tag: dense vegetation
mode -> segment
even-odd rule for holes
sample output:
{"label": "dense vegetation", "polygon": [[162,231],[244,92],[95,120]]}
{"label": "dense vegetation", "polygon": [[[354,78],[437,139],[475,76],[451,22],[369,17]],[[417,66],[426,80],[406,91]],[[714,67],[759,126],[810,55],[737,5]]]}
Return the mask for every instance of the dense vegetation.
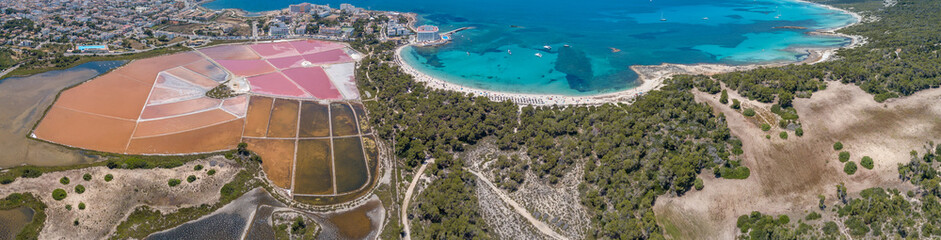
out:
{"label": "dense vegetation", "polygon": [[[430,89],[414,81],[397,67],[381,60],[391,59],[389,55],[381,54],[364,59],[357,73],[362,90],[376,93],[376,101],[366,101],[372,123],[380,137],[393,141],[396,156],[406,167],[414,167],[429,158],[449,158],[452,153],[461,151],[487,137],[492,137],[500,150],[523,150],[530,160],[527,168],[541,180],[553,185],[579,162],[585,163],[583,184],[579,188],[592,217],[593,238],[642,238],[659,236],[661,232],[654,219],[651,208],[656,196],[664,194],[682,194],[691,189],[698,173],[705,169],[712,169],[716,177],[741,179],[749,177],[749,169],[740,165],[733,152],[741,155],[741,142],[731,136],[723,116],[714,115],[711,108],[704,104],[697,104],[689,91],[697,82],[682,78],[670,82],[662,90],[650,92],[630,105],[608,105],[585,107],[519,107],[509,102],[493,102],[486,98]],[[449,205],[453,200],[442,198],[420,205],[439,208]],[[480,224],[468,221],[468,225],[452,226],[446,229],[481,229]],[[524,180],[506,173],[510,184],[503,187],[510,188]],[[511,172],[522,168],[510,163],[505,169]],[[450,171],[459,172],[455,165],[445,167]],[[432,222],[425,229],[440,229]]]}
{"label": "dense vegetation", "polygon": [[440,156],[430,170],[437,180],[433,181],[416,199],[416,208],[412,213],[414,217],[411,231],[413,239],[487,239],[491,238],[488,228],[477,209],[478,203],[476,192],[476,177],[472,174],[463,169],[463,161],[447,156]]}

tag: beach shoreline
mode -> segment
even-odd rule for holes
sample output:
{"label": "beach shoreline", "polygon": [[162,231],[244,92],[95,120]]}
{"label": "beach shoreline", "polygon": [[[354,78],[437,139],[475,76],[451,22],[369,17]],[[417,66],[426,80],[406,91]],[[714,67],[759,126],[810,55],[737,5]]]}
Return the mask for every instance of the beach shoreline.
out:
{"label": "beach shoreline", "polygon": [[[640,84],[635,87],[615,92],[581,96],[570,96],[558,94],[540,94],[505,92],[477,88],[454,83],[431,76],[416,69],[404,61],[402,57],[402,50],[415,44],[409,44],[398,47],[395,51],[395,63],[401,67],[406,73],[413,76],[416,81],[425,83],[427,87],[438,89],[459,92],[479,96],[487,97],[495,101],[503,101],[508,100],[521,105],[547,106],[552,105],[600,105],[608,103],[631,103],[633,99],[648,92],[658,89],[663,86],[663,81],[677,74],[709,75],[748,70],[766,67],[776,67],[794,64],[814,64],[832,60],[838,50],[843,49],[855,48],[866,43],[866,39],[861,36],[842,34],[835,31],[861,23],[864,19],[858,13],[828,5],[801,0],[793,0],[799,2],[817,5],[853,16],[857,20],[852,23],[838,27],[813,31],[808,33],[814,35],[834,36],[847,38],[851,41],[849,45],[835,48],[814,48],[792,49],[796,52],[804,51],[808,54],[805,59],[797,62],[778,62],[742,65],[714,64],[681,64],[665,63],[658,65],[635,65],[628,67],[638,75],[637,80]],[[414,23],[414,19],[410,19],[410,26]]]}

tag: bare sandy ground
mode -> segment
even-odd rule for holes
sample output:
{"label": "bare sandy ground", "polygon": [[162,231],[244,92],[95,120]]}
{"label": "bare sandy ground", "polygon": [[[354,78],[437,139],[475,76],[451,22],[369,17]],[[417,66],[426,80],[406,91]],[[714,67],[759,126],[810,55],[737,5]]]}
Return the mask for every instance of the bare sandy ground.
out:
{"label": "bare sandy ground", "polygon": [[[0,197],[19,192],[31,192],[40,198],[48,207],[46,211],[47,217],[45,225],[40,234],[40,239],[103,239],[139,205],[148,205],[165,213],[181,208],[217,202],[219,197],[219,189],[226,183],[230,181],[241,168],[231,161],[221,157],[194,161],[173,169],[128,170],[97,167],[59,172],[47,173],[38,178],[19,178],[13,183],[0,187]],[[55,188],[62,188],[68,193],[67,197],[60,201],[53,200],[51,193]],[[174,178],[183,180],[181,184],[175,187],[168,187],[167,180]],[[83,194],[75,193],[74,188],[79,183],[87,189]],[[187,183],[185,179],[190,175],[194,175],[199,178],[192,183]],[[58,181],[64,176],[70,179],[69,185],[63,185]],[[112,174],[115,178],[108,183],[103,179],[106,174]],[[92,174],[92,180],[86,181],[81,178],[86,173]],[[206,174],[207,169],[215,169],[216,173],[212,177]],[[204,165],[204,169],[200,171],[193,170],[196,164]],[[79,211],[78,206],[83,201],[87,208]],[[217,161],[217,166],[210,166],[210,161]],[[67,204],[72,206],[72,210],[65,210]],[[78,226],[72,225],[76,218],[79,222]]]}
{"label": "bare sandy ground", "polygon": [[[655,212],[668,233],[677,233],[676,239],[732,239],[738,230],[735,225],[737,217],[755,211],[771,214],[789,214],[792,219],[802,218],[807,210],[816,209],[818,193],[826,196],[828,207],[836,202],[835,185],[845,182],[851,196],[868,187],[887,187],[898,188],[904,192],[913,187],[898,180],[897,164],[909,162],[909,151],[916,149],[921,150],[924,144],[941,136],[941,105],[937,104],[941,97],[941,89],[930,89],[905,98],[891,100],[883,104],[875,102],[872,96],[855,86],[831,82],[826,90],[815,93],[811,99],[796,99],[795,103],[805,132],[804,137],[796,137],[792,131],[788,140],[778,139],[779,127],[764,133],[757,125],[729,107],[718,102],[718,96],[694,91],[697,101],[708,103],[717,111],[726,114],[732,134],[742,139],[744,154],[743,164],[751,169],[751,176],[744,180],[715,179],[710,172],[701,174],[706,187],[701,191],[692,191],[683,196],[660,196],[655,205]],[[845,150],[851,152],[851,160],[858,164],[862,156],[872,156],[876,167],[871,171],[861,167],[855,175],[849,176],[842,172],[843,164],[838,161],[838,152],[832,149],[832,143],[842,141]],[[746,103],[756,107],[767,106],[750,101]],[[731,98],[738,95],[730,92]],[[770,140],[764,137],[771,134]]]}

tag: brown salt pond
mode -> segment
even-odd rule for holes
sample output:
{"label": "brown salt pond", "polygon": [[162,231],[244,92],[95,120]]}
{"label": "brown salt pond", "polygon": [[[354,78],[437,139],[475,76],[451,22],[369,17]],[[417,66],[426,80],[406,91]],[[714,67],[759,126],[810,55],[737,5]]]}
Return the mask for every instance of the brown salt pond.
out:
{"label": "brown salt pond", "polygon": [[330,139],[316,139],[312,140],[298,140],[297,162],[295,176],[295,192],[299,194],[311,194],[322,195],[334,193],[333,172],[333,168]]}
{"label": "brown salt pond", "polygon": [[5,168],[25,164],[43,166],[59,166],[90,162],[95,159],[84,156],[78,152],[56,145],[30,139],[26,137],[35,124],[41,119],[44,112],[53,102],[57,93],[64,88],[86,81],[125,63],[124,61],[103,61],[83,64],[69,69],[48,72],[25,77],[16,77],[0,80],[0,149],[3,153],[0,157],[0,167]]}
{"label": "brown salt pond", "polygon": [[274,101],[274,99],[266,97],[252,96],[249,103],[243,135],[247,137],[265,137],[268,130],[268,126]]}
{"label": "brown salt pond", "polygon": [[298,137],[325,137],[330,136],[329,110],[327,106],[314,102],[308,102],[304,101],[302,105],[300,120]]}
{"label": "brown salt pond", "polygon": [[332,121],[333,136],[345,136],[356,135],[358,134],[357,129],[355,118],[352,110],[348,104],[344,103],[331,103],[330,106]]}
{"label": "brown salt pond", "polygon": [[297,133],[297,126],[299,110],[299,102],[295,100],[281,99],[276,99],[274,105],[268,127],[268,137],[287,138],[295,138]]}
{"label": "brown salt pond", "polygon": [[340,194],[354,191],[366,185],[369,175],[360,137],[350,137],[346,138],[334,138],[334,159],[337,193]]}
{"label": "brown salt pond", "polygon": [[268,178],[276,185],[280,187],[290,189],[291,185],[293,166],[294,162],[295,140],[271,139],[257,139],[247,138],[243,141],[248,144],[248,148],[258,154],[262,159],[262,166]]}

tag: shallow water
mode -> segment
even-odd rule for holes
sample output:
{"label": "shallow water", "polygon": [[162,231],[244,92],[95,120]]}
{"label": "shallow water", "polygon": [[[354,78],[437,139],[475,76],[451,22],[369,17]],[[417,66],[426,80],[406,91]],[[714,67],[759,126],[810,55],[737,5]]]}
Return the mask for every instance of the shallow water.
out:
{"label": "shallow water", "polygon": [[[317,1],[336,7],[343,1],[369,9],[415,12],[420,14],[421,22],[440,26],[443,31],[469,26],[478,27],[455,35],[451,44],[433,48],[406,48],[402,58],[417,69],[430,75],[466,86],[500,91],[576,95],[586,95],[622,90],[635,86],[636,74],[628,68],[632,65],[654,65],[662,63],[708,63],[741,64],[790,61],[797,61],[807,56],[805,51],[795,51],[800,48],[842,46],[850,41],[844,38],[806,35],[808,31],[833,28],[855,22],[852,16],[817,5],[789,0],[657,0],[603,1],[523,0],[513,1],[491,0],[468,1],[402,0]],[[292,3],[305,2],[301,0],[254,1],[250,0],[217,0],[204,5],[211,8],[240,8],[249,11],[261,11],[285,8]],[[773,29],[781,26],[799,26],[809,29]],[[612,53],[612,47],[621,51]],[[550,51],[544,45],[552,46]]]}
{"label": "shallow water", "polygon": [[54,71],[23,77],[16,77],[0,80],[0,152],[0,167],[9,167],[24,164],[47,166],[56,165],[69,165],[91,161],[77,152],[55,145],[28,139],[27,136],[32,128],[42,117],[43,113],[54,100],[58,92],[67,87],[83,82],[124,64],[124,61],[103,61],[87,63],[68,69]]}
{"label": "shallow water", "polygon": [[25,207],[4,210],[0,210],[0,239],[14,239],[17,234],[33,219],[34,212],[31,208]]}
{"label": "shallow water", "polygon": [[264,189],[256,188],[209,215],[168,230],[150,235],[146,239],[239,239],[249,224],[249,220],[258,207],[263,205],[280,207],[285,206],[270,196]]}

